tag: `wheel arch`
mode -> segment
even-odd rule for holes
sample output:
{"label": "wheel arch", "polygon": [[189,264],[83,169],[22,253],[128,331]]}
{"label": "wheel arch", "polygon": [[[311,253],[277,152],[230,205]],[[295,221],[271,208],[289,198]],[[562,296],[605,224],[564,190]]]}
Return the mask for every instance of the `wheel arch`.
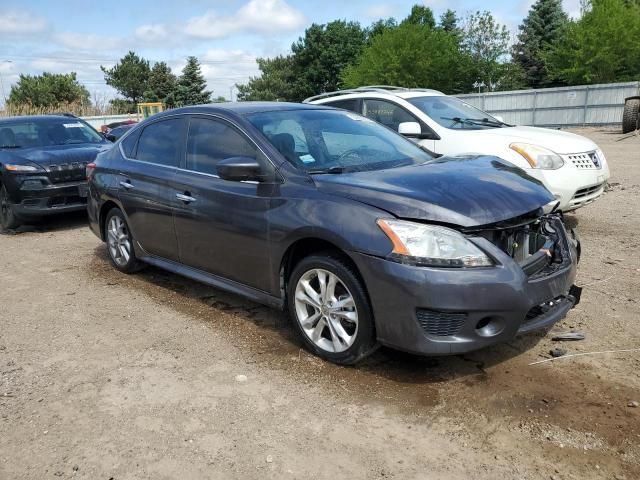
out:
{"label": "wheel arch", "polygon": [[337,242],[318,236],[304,236],[291,243],[285,251],[281,259],[279,269],[279,280],[280,294],[284,301],[284,305],[286,305],[286,297],[287,285],[289,278],[295,267],[302,259],[311,255],[326,252],[330,252],[336,255],[350,266],[361,281],[368,298],[369,296],[367,286],[365,281],[356,263],[351,257],[346,249]]}
{"label": "wheel arch", "polygon": [[105,233],[105,220],[109,212],[114,208],[121,208],[115,201],[111,200],[106,200],[100,208],[99,213],[98,219],[100,231],[100,237],[104,242],[106,238]]}

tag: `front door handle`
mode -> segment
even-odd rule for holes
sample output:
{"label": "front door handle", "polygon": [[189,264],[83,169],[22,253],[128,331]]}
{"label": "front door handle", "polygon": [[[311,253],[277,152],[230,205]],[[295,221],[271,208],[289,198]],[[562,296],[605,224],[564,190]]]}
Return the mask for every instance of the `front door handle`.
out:
{"label": "front door handle", "polygon": [[134,188],[133,184],[129,181],[121,181],[120,183],[120,187],[121,186],[128,190]]}
{"label": "front door handle", "polygon": [[189,193],[190,192],[185,192],[184,194],[178,193],[176,193],[176,198],[181,201],[188,203],[195,202],[197,198],[192,197]]}

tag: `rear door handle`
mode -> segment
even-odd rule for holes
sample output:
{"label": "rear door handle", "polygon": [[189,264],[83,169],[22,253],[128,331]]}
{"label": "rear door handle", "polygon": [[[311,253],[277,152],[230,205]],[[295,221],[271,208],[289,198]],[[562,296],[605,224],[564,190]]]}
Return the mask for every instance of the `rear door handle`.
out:
{"label": "rear door handle", "polygon": [[196,202],[196,198],[193,197],[188,194],[188,192],[185,192],[185,194],[177,193],[176,192],[176,197],[177,199],[186,203]]}
{"label": "rear door handle", "polygon": [[128,190],[134,188],[134,185],[129,181],[121,181],[120,183],[120,187],[121,186]]}

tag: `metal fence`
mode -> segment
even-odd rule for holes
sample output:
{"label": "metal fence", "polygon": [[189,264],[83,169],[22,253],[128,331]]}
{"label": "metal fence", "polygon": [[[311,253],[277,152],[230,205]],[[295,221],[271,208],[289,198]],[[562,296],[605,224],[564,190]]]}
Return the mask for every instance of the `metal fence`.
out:
{"label": "metal fence", "polygon": [[502,116],[505,122],[514,124],[550,127],[613,125],[621,122],[625,97],[640,95],[640,81],[634,82],[539,89],[457,95],[466,102],[492,114]]}

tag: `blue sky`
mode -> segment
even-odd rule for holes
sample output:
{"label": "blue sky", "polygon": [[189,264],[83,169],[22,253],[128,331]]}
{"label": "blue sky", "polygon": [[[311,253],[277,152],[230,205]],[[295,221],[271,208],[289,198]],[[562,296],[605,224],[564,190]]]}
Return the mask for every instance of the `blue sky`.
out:
{"label": "blue sky", "polygon": [[[366,25],[379,18],[393,16],[399,19],[405,17],[413,4],[421,3],[431,7],[438,17],[446,8],[452,8],[462,17],[476,10],[488,9],[514,32],[534,0],[495,0],[490,2],[478,0],[387,1],[341,0],[308,1],[294,0],[185,0],[179,1],[149,0],[104,2],[81,0],[47,1],[29,0],[3,0],[0,4],[0,73],[6,94],[20,73],[65,72],[74,71],[96,98],[105,100],[114,96],[113,90],[105,84],[99,65],[111,66],[130,49],[153,61],[165,60],[179,74],[187,55],[195,55],[201,60],[205,76],[214,94],[229,97],[231,87],[257,73],[255,58],[285,53],[310,23],[324,23],[336,19],[354,20]],[[579,0],[564,0],[565,11],[577,16]]]}

